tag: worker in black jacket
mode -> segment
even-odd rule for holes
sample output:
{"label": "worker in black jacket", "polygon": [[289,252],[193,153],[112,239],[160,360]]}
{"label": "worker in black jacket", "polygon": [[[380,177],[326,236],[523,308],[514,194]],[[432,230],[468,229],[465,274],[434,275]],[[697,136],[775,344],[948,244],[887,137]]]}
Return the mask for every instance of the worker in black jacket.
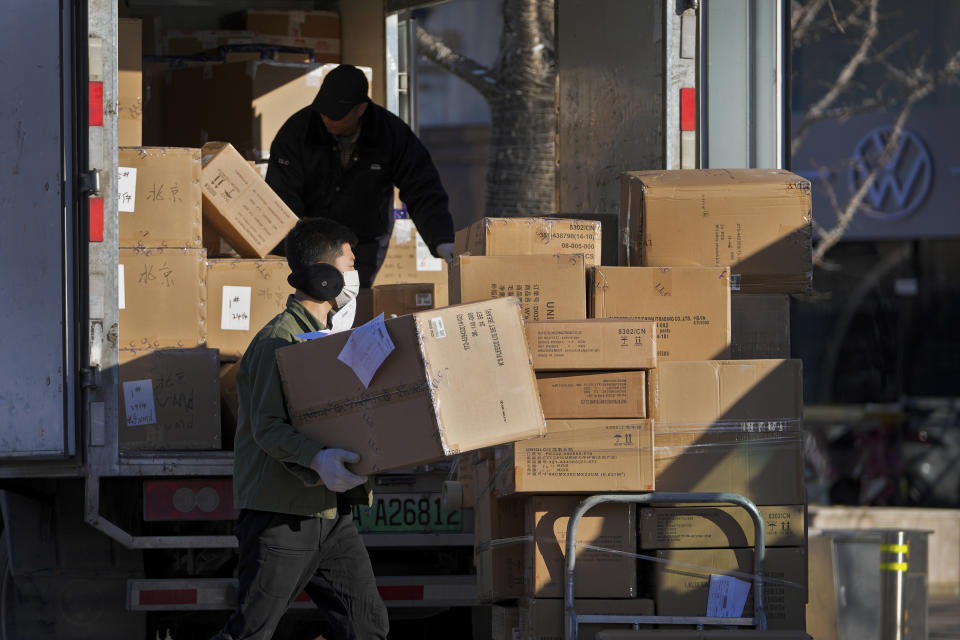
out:
{"label": "worker in black jacket", "polygon": [[447,195],[428,151],[408,126],[396,116],[368,99],[368,81],[362,71],[352,65],[340,65],[327,74],[312,105],[293,114],[283,126],[272,143],[266,181],[299,217],[326,217],[345,225],[358,236],[359,242],[354,250],[361,286],[369,287],[382,258],[381,250],[392,227],[393,187],[397,187],[418,231],[434,255],[448,260],[452,258],[454,233]]}

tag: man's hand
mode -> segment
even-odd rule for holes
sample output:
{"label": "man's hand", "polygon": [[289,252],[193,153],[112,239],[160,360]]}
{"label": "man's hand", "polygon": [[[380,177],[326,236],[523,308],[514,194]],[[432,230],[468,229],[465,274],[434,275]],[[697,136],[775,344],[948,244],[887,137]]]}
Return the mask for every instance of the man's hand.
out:
{"label": "man's hand", "polygon": [[345,492],[366,482],[367,476],[358,476],[345,468],[345,463],[357,463],[360,459],[360,454],[340,449],[325,449],[320,451],[310,463],[310,468],[319,474],[322,484],[330,490],[337,493]]}
{"label": "man's hand", "polygon": [[452,263],[453,259],[454,243],[442,243],[436,246],[437,254],[442,258],[446,260],[448,264]]}

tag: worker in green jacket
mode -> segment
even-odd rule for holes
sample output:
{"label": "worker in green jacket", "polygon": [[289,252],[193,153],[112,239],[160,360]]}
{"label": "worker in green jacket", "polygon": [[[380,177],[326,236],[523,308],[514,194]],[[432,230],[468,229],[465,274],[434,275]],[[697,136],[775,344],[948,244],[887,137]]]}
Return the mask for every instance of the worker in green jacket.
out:
{"label": "worker in green jacket", "polygon": [[378,593],[369,557],[352,519],[351,506],[356,503],[369,504],[371,496],[366,478],[353,473],[344,465],[360,461],[355,452],[327,448],[296,430],[290,423],[275,355],[278,348],[304,341],[303,335],[326,329],[331,319],[354,303],[359,287],[352,248],[357,237],[347,228],[326,218],[305,218],[285,238],[286,257],[292,272],[288,280],[297,292],[288,298],[286,308],[257,333],[240,361],[236,382],[239,407],[234,456],[234,499],[239,512],[236,529],[239,546],[237,609],[217,636],[220,640],[270,639],[286,609],[304,591],[320,609],[338,639],[386,638],[388,629],[387,611]]}

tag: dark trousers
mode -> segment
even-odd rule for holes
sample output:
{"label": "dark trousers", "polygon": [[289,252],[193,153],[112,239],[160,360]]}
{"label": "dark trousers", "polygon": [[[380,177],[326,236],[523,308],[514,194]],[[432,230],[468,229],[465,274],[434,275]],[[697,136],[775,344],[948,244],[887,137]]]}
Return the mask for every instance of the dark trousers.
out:
{"label": "dark trousers", "polygon": [[388,628],[387,612],[377,590],[374,576],[366,549],[349,513],[333,520],[243,509],[238,518],[236,532],[239,543],[238,586],[238,608],[215,639],[224,640],[270,639],[283,614],[302,591],[307,593],[331,626],[336,640],[386,639]]}

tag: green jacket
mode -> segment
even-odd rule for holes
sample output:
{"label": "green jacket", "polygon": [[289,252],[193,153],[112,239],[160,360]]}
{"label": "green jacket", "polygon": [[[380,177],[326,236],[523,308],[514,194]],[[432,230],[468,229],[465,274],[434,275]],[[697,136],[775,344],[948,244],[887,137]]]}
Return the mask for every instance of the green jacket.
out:
{"label": "green jacket", "polygon": [[[309,463],[324,446],[302,434],[291,425],[286,408],[275,352],[278,348],[305,341],[296,335],[320,330],[326,328],[292,295],[287,299],[286,308],[257,333],[241,359],[236,378],[238,405],[238,418],[234,451],[234,499],[236,508],[332,518],[337,516],[337,495],[322,486],[306,487],[319,481],[319,475],[309,468]],[[348,502],[369,504],[371,496],[368,486],[360,486],[344,494]]]}

